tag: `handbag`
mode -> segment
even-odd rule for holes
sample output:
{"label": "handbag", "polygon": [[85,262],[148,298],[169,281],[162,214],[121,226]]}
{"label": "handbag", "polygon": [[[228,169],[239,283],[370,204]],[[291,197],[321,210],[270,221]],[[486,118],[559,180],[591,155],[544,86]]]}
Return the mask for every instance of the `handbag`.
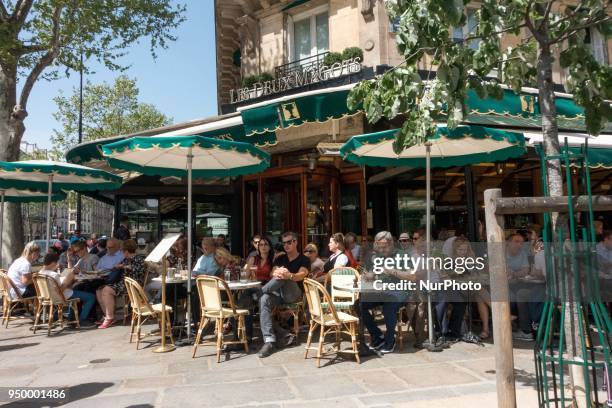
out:
{"label": "handbag", "polygon": [[104,277],[104,282],[106,285],[113,284],[118,282],[122,279],[123,275],[123,269],[114,268]]}

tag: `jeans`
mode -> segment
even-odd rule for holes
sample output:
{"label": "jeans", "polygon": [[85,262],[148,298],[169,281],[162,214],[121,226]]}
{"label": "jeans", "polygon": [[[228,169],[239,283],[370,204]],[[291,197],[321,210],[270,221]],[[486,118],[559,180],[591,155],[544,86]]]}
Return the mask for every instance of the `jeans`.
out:
{"label": "jeans", "polygon": [[384,338],[385,346],[389,348],[393,346],[395,339],[395,332],[397,320],[397,315],[399,308],[405,303],[399,302],[361,302],[361,313],[363,324],[367,329],[371,336],[372,340],[379,339],[383,337],[381,330],[378,327],[370,311],[374,307],[382,305],[384,321],[386,328]]}
{"label": "jeans", "polygon": [[298,302],[302,296],[302,291],[295,281],[279,279],[271,279],[262,289],[262,295],[260,299],[260,324],[264,342],[276,342],[276,332],[282,332],[279,326],[275,327],[274,320],[272,315],[274,307],[283,304]]}
{"label": "jeans", "polygon": [[540,301],[543,297],[543,293],[545,293],[545,285],[534,284],[530,286],[522,288],[517,290],[516,295],[518,314],[518,320],[519,328],[524,332],[530,333],[533,330],[532,323],[539,323],[543,309],[544,303]]}
{"label": "jeans", "polygon": [[[82,308],[79,319],[80,322],[85,322],[88,318],[91,311],[95,305],[96,301],[96,297],[93,293],[77,290],[73,290],[73,294],[70,299],[77,298],[81,299]],[[68,317],[69,321],[73,319],[73,311],[74,310],[70,309]]]}

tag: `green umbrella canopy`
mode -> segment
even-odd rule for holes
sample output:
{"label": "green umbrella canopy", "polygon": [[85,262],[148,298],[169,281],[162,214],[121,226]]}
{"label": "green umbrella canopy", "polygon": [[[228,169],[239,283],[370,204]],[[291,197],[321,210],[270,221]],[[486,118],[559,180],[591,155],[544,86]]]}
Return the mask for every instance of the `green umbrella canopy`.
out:
{"label": "green umbrella canopy", "polygon": [[52,182],[52,192],[59,192],[63,190],[90,191],[113,189],[119,188],[122,183],[122,178],[105,171],[74,164],[41,160],[28,160],[30,161],[0,162],[0,186],[5,188],[12,187],[20,189],[26,189],[30,188],[44,191],[48,190],[49,175],[53,175]]}
{"label": "green umbrella canopy", "polygon": [[[522,156],[525,152],[525,142],[523,134],[478,126],[459,126],[453,130],[440,126],[435,133],[428,139],[431,144],[431,166],[440,168],[466,165],[483,162],[503,161],[509,158]],[[419,145],[406,148],[398,155],[393,150],[393,145],[398,129],[393,129],[375,133],[355,136],[345,143],[340,150],[341,156],[346,160],[362,165],[391,167],[402,166],[418,168],[425,167],[425,145]]]}
{"label": "green umbrella canopy", "polygon": [[[0,196],[4,193],[4,201],[7,202],[17,203],[38,202],[48,202],[48,193],[44,191],[26,189],[6,188],[2,188],[2,181],[0,181]],[[67,195],[63,192],[60,192],[52,194],[52,201],[61,201],[67,198]]]}
{"label": "green umbrella canopy", "polygon": [[193,155],[192,168],[193,178],[207,178],[236,176],[255,173],[263,170],[269,166],[270,156],[265,152],[248,143],[238,142],[209,138],[201,136],[154,136],[152,137],[135,137],[102,146],[102,151],[111,167],[140,172],[147,175],[172,176],[182,177],[187,175],[187,152],[190,147]]}

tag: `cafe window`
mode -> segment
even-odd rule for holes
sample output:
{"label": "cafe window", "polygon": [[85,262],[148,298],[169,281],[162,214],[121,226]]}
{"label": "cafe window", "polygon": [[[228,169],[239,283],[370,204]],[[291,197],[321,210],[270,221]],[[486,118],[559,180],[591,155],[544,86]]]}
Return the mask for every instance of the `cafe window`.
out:
{"label": "cafe window", "polygon": [[128,217],[129,223],[130,235],[135,239],[144,238],[147,243],[157,242],[158,237],[159,217],[159,201],[155,198],[124,198],[120,200],[119,211],[119,219],[124,216]]}
{"label": "cafe window", "polygon": [[326,6],[315,9],[306,13],[296,15],[290,21],[289,30],[291,49],[290,55],[292,60],[296,61],[316,55],[325,52],[329,50],[329,23],[327,7]]}
{"label": "cafe window", "polygon": [[[461,42],[467,38],[475,35],[478,24],[478,19],[476,14],[476,10],[471,8],[466,9],[467,16],[466,23],[462,26],[454,27],[452,31],[452,37],[454,42]],[[477,49],[479,46],[480,40],[475,39],[468,42],[468,46],[473,49]]]}
{"label": "cafe window", "polygon": [[[400,189],[398,192],[398,216],[397,223],[399,233],[406,232],[412,232],[426,224],[426,199],[424,196],[423,191],[414,190]],[[432,211],[432,218],[435,217],[434,211]],[[435,223],[434,219],[431,221]]]}

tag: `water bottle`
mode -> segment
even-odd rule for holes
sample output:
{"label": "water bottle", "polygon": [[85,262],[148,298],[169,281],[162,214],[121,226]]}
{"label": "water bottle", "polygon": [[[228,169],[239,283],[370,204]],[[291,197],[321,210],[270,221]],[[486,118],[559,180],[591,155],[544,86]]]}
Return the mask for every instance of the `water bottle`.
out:
{"label": "water bottle", "polygon": [[226,268],[224,271],[224,275],[226,283],[231,281],[231,272],[230,268]]}

